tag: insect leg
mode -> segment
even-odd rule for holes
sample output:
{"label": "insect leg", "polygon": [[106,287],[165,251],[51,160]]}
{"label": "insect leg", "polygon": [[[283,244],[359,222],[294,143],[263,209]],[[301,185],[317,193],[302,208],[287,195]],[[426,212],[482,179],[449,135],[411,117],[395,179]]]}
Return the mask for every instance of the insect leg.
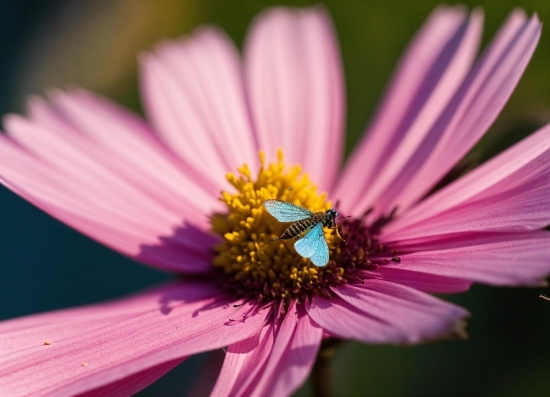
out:
{"label": "insect leg", "polygon": [[337,227],[336,222],[334,219],[332,223],[332,226],[328,228],[334,230],[335,230],[338,237],[344,242],[346,242],[346,240],[342,238],[339,232],[338,225]]}

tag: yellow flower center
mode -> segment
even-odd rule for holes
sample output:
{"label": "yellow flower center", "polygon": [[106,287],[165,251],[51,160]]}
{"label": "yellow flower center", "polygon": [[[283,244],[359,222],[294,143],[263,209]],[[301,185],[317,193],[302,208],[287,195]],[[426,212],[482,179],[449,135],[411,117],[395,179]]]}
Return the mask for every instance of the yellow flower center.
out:
{"label": "yellow flower center", "polygon": [[227,178],[237,191],[233,192],[222,192],[221,199],[227,206],[227,214],[216,214],[212,219],[213,230],[222,236],[224,241],[216,247],[216,255],[214,264],[224,275],[225,287],[240,295],[252,297],[259,301],[266,301],[275,299],[287,301],[292,298],[302,299],[313,294],[327,295],[329,286],[347,281],[343,278],[344,269],[336,264],[334,260],[340,253],[340,241],[332,229],[324,230],[329,249],[330,259],[325,267],[317,267],[310,260],[299,255],[294,248],[295,239],[270,241],[280,236],[291,224],[278,222],[263,206],[264,200],[277,199],[296,204],[313,212],[329,210],[331,203],[327,201],[326,194],[319,194],[307,174],[303,174],[300,166],[288,166],[284,164],[282,151],[278,151],[278,162],[266,165],[264,152],[259,153],[261,165],[258,175],[254,177],[246,164],[238,169],[238,174],[228,173]]}

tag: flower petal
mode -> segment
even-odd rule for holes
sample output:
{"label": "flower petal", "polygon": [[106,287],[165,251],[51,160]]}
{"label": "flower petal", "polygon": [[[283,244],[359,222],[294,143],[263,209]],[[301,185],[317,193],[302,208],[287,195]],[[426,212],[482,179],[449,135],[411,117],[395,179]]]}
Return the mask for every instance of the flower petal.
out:
{"label": "flower petal", "polygon": [[519,80],[535,48],[540,36],[541,25],[536,15],[528,20],[522,11],[516,10],[509,18],[484,54],[457,90],[455,94],[416,149],[399,161],[400,167],[386,167],[381,175],[377,176],[378,185],[369,187],[369,194],[363,200],[358,210],[374,205],[375,209],[373,217],[387,213],[397,206],[401,210],[405,210],[427,193],[467,152],[480,138],[497,116]]}
{"label": "flower petal", "polygon": [[[87,235],[129,256],[168,270],[200,272],[205,268],[196,267],[197,258],[210,259],[210,247],[218,240],[202,231],[208,226],[207,214],[219,207],[214,198],[192,175],[187,177],[186,170],[155,137],[141,120],[107,101],[84,91],[75,91],[69,94],[58,92],[53,95],[51,105],[37,98],[31,102],[29,120],[13,114],[5,118],[4,123],[10,136],[0,136],[0,176],[4,184],[40,208]],[[178,261],[165,260],[160,249],[155,257],[141,254],[142,246],[175,246],[169,256],[176,250],[181,254]]]}
{"label": "flower petal", "polygon": [[400,255],[401,264],[387,263],[387,268],[400,268],[433,274],[459,278],[497,285],[545,285],[544,278],[550,274],[550,232],[544,231],[533,231],[516,233],[471,233],[406,242],[401,243],[398,249],[407,253]]}
{"label": "flower petal", "polygon": [[262,376],[254,386],[252,395],[261,396],[281,396],[290,395],[305,382],[312,368],[319,349],[323,333],[323,329],[313,323],[305,310],[302,306],[297,307],[290,305],[284,321],[279,330],[268,362],[262,372]]}
{"label": "flower petal", "polygon": [[198,376],[194,380],[191,389],[187,394],[187,397],[197,397],[210,396],[218,378],[214,374],[218,374],[221,370],[226,354],[226,348],[209,352],[207,358],[203,362]]}
{"label": "flower petal", "polygon": [[300,163],[312,179],[324,190],[330,188],[336,176],[341,160],[343,140],[344,108],[344,85],[340,55],[330,18],[323,8],[317,7],[305,10],[276,8],[260,15],[252,25],[244,47],[245,80],[258,137],[259,148],[265,149],[269,157],[274,156],[277,149],[283,148],[286,163]]}
{"label": "flower petal", "polygon": [[[163,376],[183,361],[185,359],[176,359],[139,372],[118,381],[93,390],[88,391],[78,395],[78,397],[114,396],[130,396],[135,394],[150,385]],[[83,363],[82,366],[88,366],[88,363]]]}
{"label": "flower petal", "polygon": [[335,196],[341,199],[341,207],[347,213],[364,211],[363,206],[375,203],[374,185],[381,187],[380,173],[384,168],[386,173],[395,173],[401,165],[416,149],[448,102],[470,68],[478,48],[482,21],[482,13],[475,10],[469,18],[464,7],[438,7],[430,16],[407,49],[388,88],[375,117],[359,147],[354,152],[337,184]]}
{"label": "flower petal", "polygon": [[212,392],[211,396],[222,396],[245,395],[245,391],[252,385],[254,380],[261,374],[261,370],[268,358],[274,343],[274,323],[268,323],[260,332],[248,338],[233,344],[228,347],[226,356],[220,374]]}
{"label": "flower petal", "polygon": [[408,287],[381,280],[370,279],[359,285],[344,285],[333,288],[336,294],[330,300],[320,297],[314,297],[311,302],[306,304],[307,309],[312,319],[329,333],[339,337],[355,339],[369,343],[414,343],[449,336],[463,336],[463,320],[469,314],[464,309],[440,300]]}
{"label": "flower petal", "polygon": [[211,27],[202,27],[188,37],[184,37],[178,41],[161,43],[152,54],[144,54],[141,58],[141,86],[144,106],[150,119],[162,138],[196,173],[219,189],[227,184],[225,174],[246,163],[254,169],[258,168],[257,149],[243,87],[242,74],[239,56],[236,47],[222,31]]}
{"label": "flower petal", "polygon": [[74,395],[119,381],[141,371],[200,352],[219,348],[229,345],[258,333],[264,324],[267,312],[257,312],[255,304],[245,303],[237,309],[230,304],[234,303],[232,297],[221,294],[217,288],[210,283],[200,282],[174,282],[131,297],[108,303],[26,317],[0,323],[0,390],[9,395],[37,394]]}
{"label": "flower petal", "polygon": [[534,51],[540,37],[541,23],[535,14],[529,21],[521,10],[513,13],[492,43],[468,76],[419,148],[403,167],[400,174],[389,183],[387,189],[378,199],[386,205],[386,212],[398,205],[403,211],[423,197],[469,151],[488,129],[504,106],[524,71]]}
{"label": "flower petal", "polygon": [[510,231],[538,229],[550,224],[550,124],[540,130],[426,199],[399,218],[393,221],[383,229],[383,240],[389,242],[452,233],[479,231]]}
{"label": "flower petal", "polygon": [[385,265],[380,267],[375,271],[357,271],[358,275],[364,278],[375,278],[398,284],[407,286],[423,292],[432,293],[457,293],[467,291],[473,282],[469,280],[432,274],[428,272],[413,271],[409,270],[407,266],[399,267],[389,267]]}
{"label": "flower petal", "polygon": [[293,301],[289,307],[280,327],[269,326],[263,331],[261,336],[254,337],[230,347],[216,387],[214,395],[283,396],[289,395],[294,391],[307,379],[316,357],[319,348],[323,333],[322,329],[313,323],[302,306],[297,306]]}

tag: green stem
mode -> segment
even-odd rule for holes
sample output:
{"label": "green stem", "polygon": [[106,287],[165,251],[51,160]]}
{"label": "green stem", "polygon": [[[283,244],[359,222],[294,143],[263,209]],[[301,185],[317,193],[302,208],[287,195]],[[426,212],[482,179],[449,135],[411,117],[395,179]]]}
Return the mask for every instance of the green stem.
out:
{"label": "green stem", "polygon": [[312,375],[313,393],[315,397],[333,397],[332,385],[333,371],[331,364],[333,358],[339,345],[340,345],[344,342],[339,339],[330,338],[323,340],[312,371]]}

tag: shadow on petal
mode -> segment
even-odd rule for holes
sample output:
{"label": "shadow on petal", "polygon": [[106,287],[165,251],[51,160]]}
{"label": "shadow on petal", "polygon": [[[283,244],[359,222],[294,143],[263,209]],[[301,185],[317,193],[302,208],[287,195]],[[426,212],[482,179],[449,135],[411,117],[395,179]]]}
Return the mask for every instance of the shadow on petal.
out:
{"label": "shadow on petal", "polygon": [[158,237],[158,242],[154,244],[144,244],[140,245],[140,252],[134,257],[136,260],[180,274],[197,275],[210,273],[212,269],[213,247],[220,242],[220,238],[190,223],[185,221],[181,226],[175,227],[171,235]]}

